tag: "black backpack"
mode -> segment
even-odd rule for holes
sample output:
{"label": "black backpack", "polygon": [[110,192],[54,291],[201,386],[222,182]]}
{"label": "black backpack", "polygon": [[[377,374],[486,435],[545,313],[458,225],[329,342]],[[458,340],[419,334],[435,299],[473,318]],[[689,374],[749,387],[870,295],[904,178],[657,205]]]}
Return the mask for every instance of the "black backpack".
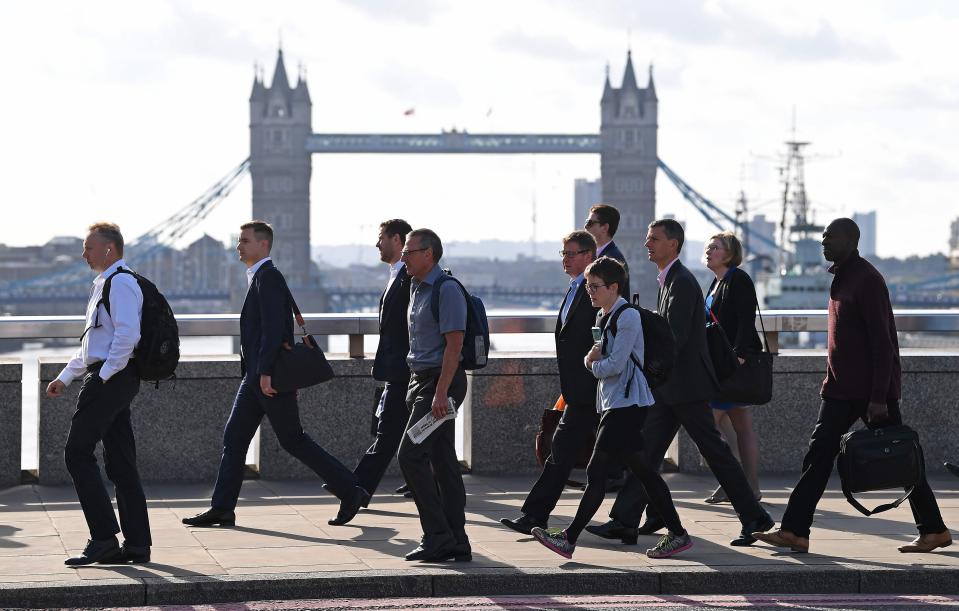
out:
{"label": "black backpack", "polygon": [[132,275],[136,280],[143,297],[140,339],[134,350],[135,367],[140,380],[154,381],[158,389],[160,380],[173,378],[180,354],[178,328],[173,311],[165,297],[150,280],[130,270],[121,267],[107,278],[104,285],[100,302],[110,314],[110,290],[113,277],[121,273]]}
{"label": "black backpack", "polygon": [[465,370],[476,370],[487,366],[490,346],[489,325],[484,303],[481,299],[469,293],[461,282],[453,276],[450,270],[444,270],[443,274],[438,277],[431,294],[431,310],[434,320],[439,321],[439,290],[444,281],[451,280],[458,285],[466,298],[467,310],[467,317],[463,343],[461,364]]}
{"label": "black backpack", "polygon": [[616,336],[618,318],[627,308],[637,310],[640,314],[644,340],[644,358],[645,364],[641,364],[631,352],[631,360],[643,373],[651,390],[661,386],[667,381],[675,363],[675,342],[670,328],[664,317],[638,305],[638,295],[633,295],[633,303],[628,303],[613,312],[608,321],[604,322],[605,328],[612,336]]}

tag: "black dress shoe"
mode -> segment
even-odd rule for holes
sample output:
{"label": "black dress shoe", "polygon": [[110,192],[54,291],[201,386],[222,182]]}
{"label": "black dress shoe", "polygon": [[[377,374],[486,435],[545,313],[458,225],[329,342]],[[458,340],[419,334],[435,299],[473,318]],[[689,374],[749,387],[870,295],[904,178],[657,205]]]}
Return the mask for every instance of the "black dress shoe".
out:
{"label": "black dress shoe", "polygon": [[120,553],[113,559],[106,561],[100,561],[101,564],[140,564],[150,562],[151,556],[151,550],[150,546],[134,546],[124,543],[120,549]]}
{"label": "black dress shoe", "polygon": [[431,562],[445,560],[454,556],[457,545],[455,539],[448,535],[437,537],[433,536],[424,538],[420,545],[415,550],[405,555],[405,560],[410,561],[416,561]]}
{"label": "black dress shoe", "polygon": [[121,552],[120,547],[115,537],[110,539],[100,540],[88,540],[86,546],[79,556],[71,557],[64,561],[64,564],[68,566],[82,566],[91,564],[108,562],[118,556]]}
{"label": "black dress shoe", "polygon": [[547,528],[547,521],[543,520],[538,520],[527,514],[523,514],[520,518],[513,520],[506,518],[502,518],[499,522],[515,531],[530,536],[532,528],[536,527]]}
{"label": "black dress shoe", "polygon": [[637,529],[635,528],[626,526],[617,520],[612,518],[610,521],[598,526],[587,525],[586,530],[591,533],[605,539],[615,540],[619,539],[625,544],[635,545],[637,542]]}
{"label": "black dress shoe", "polygon": [[650,515],[647,510],[647,516],[645,522],[636,529],[637,535],[651,535],[667,527],[663,519],[657,515]]}
{"label": "black dress shoe", "polygon": [[395,494],[405,494],[411,491],[410,490],[409,485],[404,483],[404,484],[395,489]]}
{"label": "black dress shoe", "polygon": [[944,465],[947,470],[954,475],[959,476],[959,466],[945,461]]}
{"label": "black dress shoe", "polygon": [[369,502],[370,496],[365,489],[359,486],[354,486],[350,497],[346,499],[341,499],[340,508],[335,518],[328,520],[328,525],[345,525],[354,518],[360,507]]}
{"label": "black dress shoe", "polygon": [[194,516],[182,519],[182,523],[192,526],[235,526],[235,513],[230,510],[224,510],[212,508]]}
{"label": "black dress shoe", "polygon": [[752,533],[768,531],[774,527],[775,522],[767,512],[764,512],[763,516],[757,519],[749,521],[743,525],[740,536],[734,540],[730,541],[730,545],[735,546],[750,546],[757,541],[752,535]]}

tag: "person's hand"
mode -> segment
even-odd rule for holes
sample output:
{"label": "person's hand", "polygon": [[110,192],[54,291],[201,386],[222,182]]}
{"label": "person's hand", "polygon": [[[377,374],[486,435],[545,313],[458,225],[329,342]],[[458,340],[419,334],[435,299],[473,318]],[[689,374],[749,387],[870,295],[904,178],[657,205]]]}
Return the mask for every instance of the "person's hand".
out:
{"label": "person's hand", "polygon": [[884,421],[888,419],[888,408],[885,403],[875,402],[870,402],[867,409],[867,421],[870,425],[882,423]]}
{"label": "person's hand", "polygon": [[449,402],[445,394],[435,393],[431,407],[433,416],[438,420],[446,416],[449,409]]}
{"label": "person's hand", "polygon": [[260,388],[263,394],[268,397],[272,398],[276,396],[277,392],[272,386],[271,379],[271,375],[260,375]]}
{"label": "person's hand", "polygon": [[51,398],[55,398],[61,396],[64,392],[67,386],[57,378],[49,383],[46,389],[46,395]]}
{"label": "person's hand", "polygon": [[745,363],[745,359],[740,357],[737,357],[739,364],[741,365]]}
{"label": "person's hand", "polygon": [[592,362],[600,359],[602,355],[602,350],[600,344],[594,344],[590,351],[586,357],[587,361],[591,363]]}

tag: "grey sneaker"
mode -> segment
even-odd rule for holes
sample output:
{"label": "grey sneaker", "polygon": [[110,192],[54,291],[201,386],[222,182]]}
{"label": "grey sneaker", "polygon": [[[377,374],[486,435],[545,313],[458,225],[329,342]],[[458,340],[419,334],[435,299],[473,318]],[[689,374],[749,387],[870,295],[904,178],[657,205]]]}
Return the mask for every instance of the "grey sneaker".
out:
{"label": "grey sneaker", "polygon": [[544,546],[556,553],[570,560],[576,546],[568,541],[566,531],[558,528],[547,529],[539,527],[535,527],[530,531],[533,537]]}
{"label": "grey sneaker", "polygon": [[667,558],[686,550],[692,547],[693,543],[688,533],[680,536],[676,535],[671,532],[667,532],[659,541],[656,546],[646,551],[646,555],[651,558],[660,559]]}

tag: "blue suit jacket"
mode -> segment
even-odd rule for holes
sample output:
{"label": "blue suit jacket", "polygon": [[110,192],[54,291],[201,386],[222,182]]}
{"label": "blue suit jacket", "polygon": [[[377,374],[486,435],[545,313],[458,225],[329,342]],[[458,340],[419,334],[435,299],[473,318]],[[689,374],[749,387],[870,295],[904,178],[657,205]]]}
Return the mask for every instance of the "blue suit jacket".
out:
{"label": "blue suit jacket", "polygon": [[409,383],[410,372],[406,359],[409,352],[409,335],[407,313],[410,300],[410,278],[404,265],[400,270],[388,290],[381,295],[379,309],[379,341],[371,374],[375,380],[388,382]]}
{"label": "blue suit jacket", "polygon": [[291,346],[294,342],[292,308],[289,290],[282,273],[268,260],[257,271],[249,288],[241,313],[240,325],[241,337],[241,370],[245,376],[248,371],[253,375],[272,375],[274,362],[283,342],[288,342]]}

